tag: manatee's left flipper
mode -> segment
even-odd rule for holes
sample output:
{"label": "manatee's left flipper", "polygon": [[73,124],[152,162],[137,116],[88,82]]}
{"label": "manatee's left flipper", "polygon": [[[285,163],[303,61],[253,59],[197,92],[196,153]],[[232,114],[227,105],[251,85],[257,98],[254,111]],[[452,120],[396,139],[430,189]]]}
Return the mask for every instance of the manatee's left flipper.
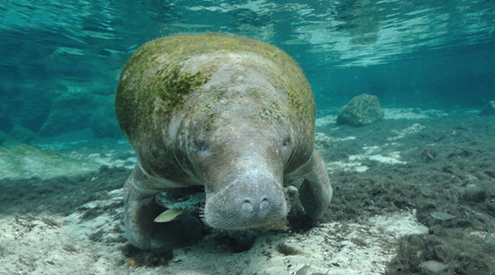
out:
{"label": "manatee's left flipper", "polygon": [[304,177],[305,179],[299,190],[299,194],[300,200],[306,212],[311,218],[316,219],[322,217],[330,203],[333,193],[329,178],[323,160],[318,152],[314,150],[311,158],[307,163],[292,174]]}

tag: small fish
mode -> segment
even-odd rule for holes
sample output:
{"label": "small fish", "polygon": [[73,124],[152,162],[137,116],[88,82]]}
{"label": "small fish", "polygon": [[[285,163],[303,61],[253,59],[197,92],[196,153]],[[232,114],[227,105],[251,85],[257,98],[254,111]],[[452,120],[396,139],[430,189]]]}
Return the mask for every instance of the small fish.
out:
{"label": "small fish", "polygon": [[433,218],[444,221],[456,218],[457,217],[444,212],[434,212],[430,214]]}
{"label": "small fish", "polygon": [[423,262],[418,266],[425,272],[427,272],[433,274],[439,274],[443,273],[448,270],[452,262],[452,261],[447,264],[442,263],[437,261],[431,260],[429,261]]}
{"label": "small fish", "polygon": [[173,209],[169,209],[163,212],[158,216],[154,219],[154,222],[161,223],[169,222],[173,220],[178,216],[182,214],[188,214],[187,209],[187,207],[183,209],[178,211]]}

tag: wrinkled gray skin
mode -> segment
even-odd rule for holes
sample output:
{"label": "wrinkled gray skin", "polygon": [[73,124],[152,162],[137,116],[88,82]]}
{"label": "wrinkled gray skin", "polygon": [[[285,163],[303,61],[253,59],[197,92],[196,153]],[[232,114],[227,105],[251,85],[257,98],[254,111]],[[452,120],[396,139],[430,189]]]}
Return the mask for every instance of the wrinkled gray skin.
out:
{"label": "wrinkled gray skin", "polygon": [[[217,62],[220,57],[222,66],[215,68],[207,82],[200,87],[201,92],[186,98],[184,106],[173,114],[165,129],[159,129],[153,133],[138,132],[134,133],[123,126],[119,99],[125,88],[126,67],[123,71],[116,101],[117,114],[124,132],[136,150],[138,163],[125,185],[124,190],[126,236],[132,244],[142,249],[181,246],[185,240],[195,241],[201,226],[193,220],[167,223],[153,223],[153,219],[163,210],[153,201],[156,194],[169,188],[177,188],[195,185],[205,185],[206,199],[204,211],[204,222],[213,228],[224,229],[238,229],[266,225],[285,217],[288,211],[283,189],[283,176],[300,176],[306,178],[299,191],[301,201],[307,214],[314,219],[321,217],[327,209],[332,196],[332,190],[326,169],[320,155],[314,148],[314,115],[312,121],[305,121],[286,112],[291,112],[286,91],[274,85],[270,78],[274,77],[262,68],[224,54],[218,55],[213,54],[198,61],[186,62],[182,69],[193,74],[211,62]],[[282,118],[274,119],[254,115],[274,106],[268,102],[279,102],[273,113],[280,113]],[[173,234],[190,232],[191,236],[176,241]],[[258,93],[250,92],[261,90],[266,92],[262,99]],[[314,102],[310,107],[309,113],[314,113]]]}

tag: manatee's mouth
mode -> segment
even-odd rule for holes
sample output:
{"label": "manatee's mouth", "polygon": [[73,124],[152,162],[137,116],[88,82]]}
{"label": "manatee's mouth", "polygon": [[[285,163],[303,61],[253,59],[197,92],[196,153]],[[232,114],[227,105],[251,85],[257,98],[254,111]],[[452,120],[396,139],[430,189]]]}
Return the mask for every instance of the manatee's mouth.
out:
{"label": "manatee's mouth", "polygon": [[287,213],[287,206],[282,186],[272,175],[253,172],[248,173],[237,179],[219,192],[207,194],[204,212],[204,220],[210,227],[221,229],[242,229],[267,225],[279,220],[285,217]]}

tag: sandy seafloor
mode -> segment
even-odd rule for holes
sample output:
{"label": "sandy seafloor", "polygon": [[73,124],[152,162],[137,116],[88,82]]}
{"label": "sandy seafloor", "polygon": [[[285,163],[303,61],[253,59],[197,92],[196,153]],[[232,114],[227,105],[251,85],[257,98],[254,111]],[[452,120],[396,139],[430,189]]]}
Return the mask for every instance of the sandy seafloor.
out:
{"label": "sandy seafloor", "polygon": [[[316,131],[333,137],[334,143],[323,144],[320,151],[326,162],[334,190],[334,198],[328,212],[320,221],[313,223],[298,213],[297,204],[293,208],[288,231],[260,230],[230,233],[206,230],[204,240],[194,245],[181,249],[146,252],[135,250],[126,243],[123,227],[122,187],[136,160],[132,148],[125,140],[84,140],[84,131],[56,139],[36,139],[32,146],[9,144],[0,150],[0,239],[0,274],[297,274],[368,274],[495,274],[495,246],[491,232],[495,232],[495,117],[478,117],[478,110],[454,110],[384,109],[386,116],[382,122],[359,128],[335,125],[336,109],[319,112]],[[432,266],[422,267],[431,259],[446,267],[436,272]],[[452,215],[456,218],[437,219],[438,213]]]}

